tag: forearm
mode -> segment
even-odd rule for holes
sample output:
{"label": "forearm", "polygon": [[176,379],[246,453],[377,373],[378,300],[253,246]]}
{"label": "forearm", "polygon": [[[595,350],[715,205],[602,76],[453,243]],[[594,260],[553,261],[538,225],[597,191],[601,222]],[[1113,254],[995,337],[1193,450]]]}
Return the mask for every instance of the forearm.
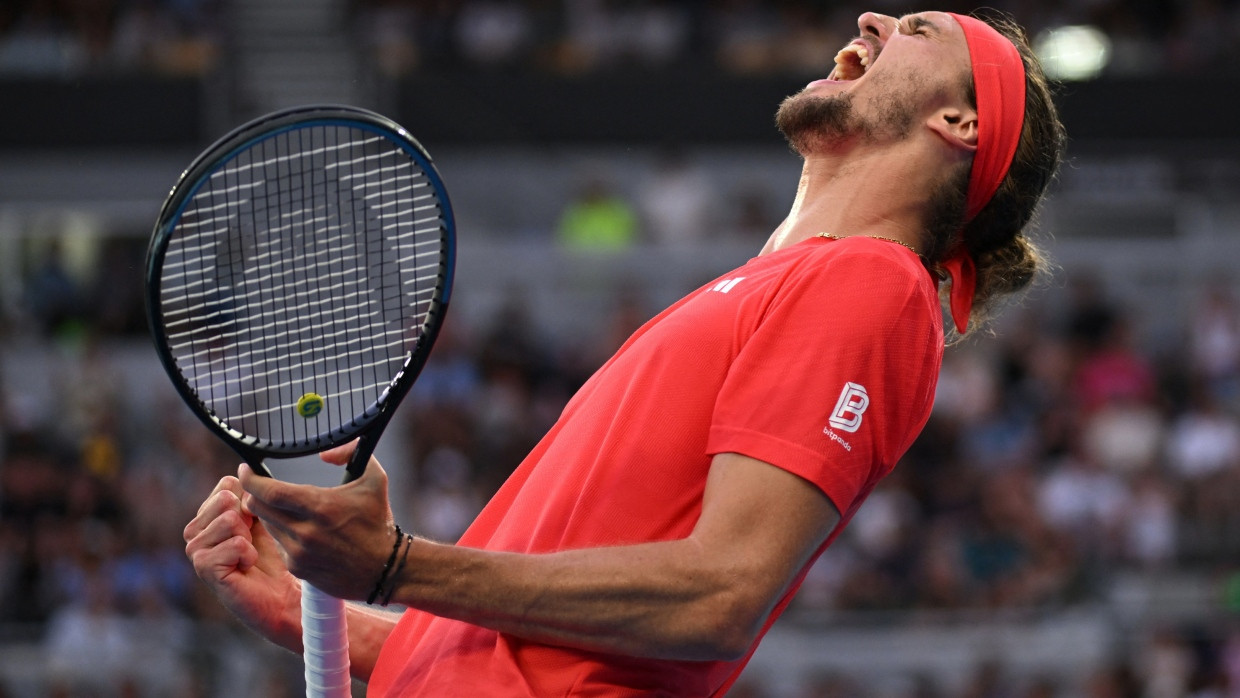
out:
{"label": "forearm", "polygon": [[731,658],[745,652],[769,607],[755,600],[775,596],[766,589],[753,589],[754,581],[741,562],[708,553],[695,539],[531,555],[481,551],[416,540],[396,585],[393,601],[442,616],[456,619],[537,641],[634,656],[696,660]]}
{"label": "forearm", "polygon": [[[392,602],[536,641],[624,655],[693,660],[738,658],[748,650],[771,610],[825,539],[840,516],[822,492],[799,476],[745,456],[725,453],[713,458],[694,532],[684,539],[602,548],[596,547],[541,554],[502,553],[439,544],[417,539],[401,551],[402,560],[382,586]],[[392,542],[385,476],[376,462],[362,478],[327,495],[321,489],[255,477],[243,466],[239,475],[252,512],[268,523],[272,535],[263,548],[281,547],[290,564],[281,570],[313,581],[318,588],[343,598],[365,598],[373,589],[370,575],[390,554]],[[355,612],[357,675],[368,675],[392,626],[389,619]]]}

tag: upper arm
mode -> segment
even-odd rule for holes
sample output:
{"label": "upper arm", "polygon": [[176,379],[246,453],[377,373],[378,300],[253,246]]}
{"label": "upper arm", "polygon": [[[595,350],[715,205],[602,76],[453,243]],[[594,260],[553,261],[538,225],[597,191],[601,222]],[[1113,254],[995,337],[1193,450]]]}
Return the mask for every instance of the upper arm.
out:
{"label": "upper arm", "polygon": [[929,275],[903,250],[877,240],[840,241],[842,252],[827,258],[825,251],[818,265],[799,267],[770,294],[759,321],[741,335],[738,351],[717,394],[706,450],[711,454],[741,453],[783,469],[817,485],[841,511],[848,511],[892,468],[929,418],[942,350],[941,314]]}
{"label": "upper arm", "polygon": [[711,555],[726,561],[727,572],[740,581],[735,585],[739,611],[755,633],[798,574],[823,544],[841,518],[838,510],[817,486],[794,474],[765,462],[736,453],[723,453],[714,456],[707,481],[700,518],[691,536]]}

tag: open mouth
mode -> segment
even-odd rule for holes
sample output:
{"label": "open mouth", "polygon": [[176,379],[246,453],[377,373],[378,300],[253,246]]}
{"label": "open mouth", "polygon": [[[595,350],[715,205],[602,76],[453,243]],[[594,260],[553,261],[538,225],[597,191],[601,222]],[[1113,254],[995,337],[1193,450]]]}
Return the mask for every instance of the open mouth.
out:
{"label": "open mouth", "polygon": [[863,41],[857,40],[842,49],[835,56],[835,66],[829,79],[841,81],[851,81],[859,78],[867,71],[872,61],[871,50]]}

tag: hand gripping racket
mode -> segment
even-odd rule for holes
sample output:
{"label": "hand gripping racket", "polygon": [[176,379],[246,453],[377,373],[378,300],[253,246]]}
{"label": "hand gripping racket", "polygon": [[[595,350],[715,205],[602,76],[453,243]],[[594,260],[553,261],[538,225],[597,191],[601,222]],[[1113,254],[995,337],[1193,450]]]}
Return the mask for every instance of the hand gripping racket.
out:
{"label": "hand gripping racket", "polygon": [[[348,106],[309,106],[280,111],[241,126],[215,143],[190,165],[166,200],[154,229],[146,267],[148,317],[159,357],[181,396],[208,428],[229,444],[258,473],[269,475],[263,459],[304,456],[360,439],[346,470],[345,483],[361,476],[381,434],[427,358],[447,308],[453,279],[455,232],[448,196],[428,154],[404,129],[380,115]],[[349,696],[349,662],[343,603],[303,583],[303,634],[308,696]]]}

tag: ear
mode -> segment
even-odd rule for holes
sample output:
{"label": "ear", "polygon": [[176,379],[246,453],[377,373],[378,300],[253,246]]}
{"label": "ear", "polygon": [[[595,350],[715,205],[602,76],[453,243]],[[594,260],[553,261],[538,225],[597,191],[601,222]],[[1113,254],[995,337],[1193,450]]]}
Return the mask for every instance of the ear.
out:
{"label": "ear", "polygon": [[926,125],[946,141],[951,147],[960,149],[970,152],[976,151],[978,143],[978,120],[976,110],[952,106],[954,107],[944,107],[934,112],[928,120]]}

